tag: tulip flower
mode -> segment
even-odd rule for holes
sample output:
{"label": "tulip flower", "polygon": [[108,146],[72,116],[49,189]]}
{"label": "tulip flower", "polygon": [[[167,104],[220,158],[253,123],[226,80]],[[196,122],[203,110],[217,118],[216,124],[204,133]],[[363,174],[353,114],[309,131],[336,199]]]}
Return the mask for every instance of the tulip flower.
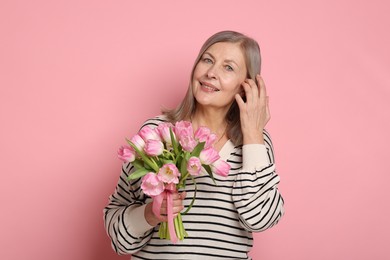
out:
{"label": "tulip flower", "polygon": [[133,162],[135,159],[135,153],[134,149],[128,146],[121,146],[118,151],[118,158],[124,162]]}
{"label": "tulip flower", "polygon": [[155,173],[151,172],[149,173],[147,173],[142,179],[141,188],[145,194],[149,195],[150,196],[157,196],[161,194],[164,190],[164,186],[163,182],[159,179]]}
{"label": "tulip flower", "polygon": [[219,159],[220,157],[217,150],[215,150],[212,146],[201,151],[200,154],[199,158],[202,164],[209,165],[213,163]]}
{"label": "tulip flower", "polygon": [[159,180],[163,182],[168,184],[172,183],[176,184],[179,183],[179,178],[178,178],[180,175],[179,171],[175,164],[171,163],[166,163],[168,164],[164,164],[160,169],[157,176],[158,176]]}
{"label": "tulip flower", "polygon": [[178,133],[183,131],[181,130],[186,130],[186,134],[187,133],[191,135],[193,135],[193,130],[191,122],[185,121],[179,121],[175,123],[175,131],[177,131],[176,134],[178,134]]}
{"label": "tulip flower", "polygon": [[230,165],[228,163],[221,159],[218,160],[211,164],[211,168],[214,173],[223,177],[227,177],[229,173],[230,167]]}
{"label": "tulip flower", "polygon": [[157,131],[158,130],[152,129],[149,125],[145,125],[138,133],[146,143],[147,140],[157,140],[161,141],[161,139]]}
{"label": "tulip flower", "polygon": [[211,133],[211,131],[209,128],[201,126],[196,131],[194,135],[195,135],[195,139],[199,141],[200,142],[205,142],[205,144],[204,148],[208,148],[211,147],[217,138],[217,136],[213,133]]}
{"label": "tulip flower", "polygon": [[200,127],[196,130],[194,136],[195,134],[195,139],[199,141],[200,142],[205,142],[210,134],[211,134],[211,132],[209,128],[202,126]]}
{"label": "tulip flower", "polygon": [[182,132],[186,132],[186,130],[181,130],[183,131],[179,133],[179,142],[183,149],[184,150],[188,152],[192,152],[195,147],[197,144],[197,142],[192,135],[189,135]]}
{"label": "tulip flower", "polygon": [[150,156],[157,156],[162,154],[164,149],[164,145],[161,141],[150,139],[148,140],[147,140],[145,145],[144,148],[145,153]]}
{"label": "tulip flower", "polygon": [[205,146],[204,148],[208,148],[212,146],[216,140],[217,138],[217,136],[213,133],[212,133],[207,137],[206,141]]}
{"label": "tulip flower", "polygon": [[[163,123],[159,125],[158,124],[157,131],[164,142],[170,146],[171,144],[172,146],[171,134],[170,136],[170,131],[171,127],[173,130],[173,125],[170,123]],[[174,132],[173,135],[175,136]]]}
{"label": "tulip flower", "polygon": [[184,150],[189,152],[193,152],[192,151],[197,144],[197,142],[194,137],[192,125],[190,122],[186,121],[177,121],[175,125],[175,133],[179,142]]}
{"label": "tulip flower", "polygon": [[145,145],[145,141],[142,138],[142,137],[137,134],[133,136],[130,140],[138,149],[138,150],[142,151]]}
{"label": "tulip flower", "polygon": [[187,165],[187,169],[190,174],[194,176],[198,176],[201,170],[201,168],[202,166],[200,161],[199,158],[195,157],[192,157],[188,160]]}

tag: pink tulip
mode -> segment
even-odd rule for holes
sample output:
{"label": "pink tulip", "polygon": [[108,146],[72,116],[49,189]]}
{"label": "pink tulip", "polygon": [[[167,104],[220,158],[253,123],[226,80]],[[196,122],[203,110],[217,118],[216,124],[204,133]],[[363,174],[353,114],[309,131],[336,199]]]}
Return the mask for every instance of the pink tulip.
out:
{"label": "pink tulip", "polygon": [[158,156],[162,154],[164,149],[164,145],[162,142],[157,140],[149,139],[148,141],[147,139],[144,149],[145,153],[150,156]]}
{"label": "pink tulip", "polygon": [[214,143],[216,141],[217,137],[214,133],[211,133],[208,137],[205,144],[205,148],[207,148],[211,147]]}
{"label": "pink tulip", "polygon": [[179,121],[177,122],[176,122],[174,130],[178,140],[185,140],[183,139],[192,140],[192,138],[195,142],[192,125],[190,122],[186,121]]}
{"label": "pink tulip", "polygon": [[212,146],[201,151],[199,158],[202,164],[209,165],[213,163],[219,159],[220,157],[217,150],[215,150]]}
{"label": "pink tulip", "polygon": [[164,185],[162,181],[160,181],[156,174],[152,172],[148,173],[142,178],[141,188],[145,194],[149,195],[150,196],[156,196],[161,194],[164,190]]}
{"label": "pink tulip", "polygon": [[182,131],[184,129],[189,133],[193,135],[193,130],[191,122],[187,121],[179,121],[175,123],[175,132],[178,136],[178,133]]}
{"label": "pink tulip", "polygon": [[157,140],[161,141],[161,139],[156,129],[152,129],[148,124],[147,126],[145,126],[140,130],[138,134],[140,135],[145,142],[148,140]]}
{"label": "pink tulip", "polygon": [[[173,125],[170,123],[163,123],[158,125],[157,130],[162,140],[169,145],[173,144],[172,143],[171,137],[170,135],[170,131],[171,127],[173,130]],[[174,132],[173,135],[175,136]]]}
{"label": "pink tulip", "polygon": [[163,182],[168,184],[172,183],[176,184],[179,182],[179,178],[178,178],[180,174],[178,168],[172,163],[166,163],[168,164],[164,164],[160,169],[157,176],[158,176],[159,180]]}
{"label": "pink tulip", "polygon": [[128,146],[121,146],[118,151],[118,158],[124,162],[133,162],[135,159],[135,153],[134,149]]}
{"label": "pink tulip", "polygon": [[199,141],[200,142],[205,142],[210,134],[211,134],[211,132],[209,128],[202,126],[200,127],[196,130],[194,136],[195,134],[195,139]]}
{"label": "pink tulip", "polygon": [[208,148],[211,147],[217,138],[217,136],[213,133],[210,132],[212,131],[208,128],[203,126],[197,129],[195,133],[195,139],[199,141],[200,142],[205,142],[205,144],[204,148]]}
{"label": "pink tulip", "polygon": [[198,176],[201,170],[201,168],[202,166],[200,161],[199,158],[195,157],[192,157],[188,160],[187,165],[187,169],[190,174],[194,176]]}
{"label": "pink tulip", "polygon": [[230,169],[230,165],[226,162],[223,160],[220,159],[216,161],[211,165],[212,170],[214,173],[223,177],[227,177],[229,173]]}
{"label": "pink tulip", "polygon": [[145,145],[145,141],[137,134],[133,136],[130,140],[139,150],[143,150],[143,149]]}
{"label": "pink tulip", "polygon": [[179,133],[179,142],[184,150],[188,152],[192,152],[196,145],[197,145],[197,141],[194,139],[193,135],[188,133],[186,130],[181,130],[183,131]]}

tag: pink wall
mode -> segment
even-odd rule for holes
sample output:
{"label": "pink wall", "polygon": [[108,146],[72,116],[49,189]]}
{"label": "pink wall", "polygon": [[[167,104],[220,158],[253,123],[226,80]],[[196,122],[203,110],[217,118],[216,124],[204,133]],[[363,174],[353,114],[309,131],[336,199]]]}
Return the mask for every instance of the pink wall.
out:
{"label": "pink wall", "polygon": [[259,40],[263,55],[263,74],[269,91],[272,116],[269,126],[276,148],[278,171],[282,179],[280,187],[286,202],[286,215],[278,226],[255,237],[254,259],[293,260],[364,259],[390,259],[389,192],[389,171],[390,95],[390,29],[389,4],[382,0],[360,1],[347,0],[245,1],[156,1],[73,1],[28,1],[2,0],[0,4],[0,188],[1,212],[0,259],[34,259],[81,260],[130,259],[114,255],[103,228],[102,210],[118,178],[120,163],[116,158],[117,147],[124,143],[124,137],[133,134],[145,119],[159,113],[160,106],[174,106],[184,94],[192,63],[201,44],[211,34],[224,29],[239,30]]}

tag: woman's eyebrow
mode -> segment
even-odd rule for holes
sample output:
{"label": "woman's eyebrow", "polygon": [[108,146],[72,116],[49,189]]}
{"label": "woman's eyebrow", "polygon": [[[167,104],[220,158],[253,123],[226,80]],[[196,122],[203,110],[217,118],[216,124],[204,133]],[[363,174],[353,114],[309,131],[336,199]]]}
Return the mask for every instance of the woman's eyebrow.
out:
{"label": "woman's eyebrow", "polygon": [[212,56],[210,57],[214,59],[214,57],[211,53],[207,52],[203,53],[206,54],[210,56]]}
{"label": "woman's eyebrow", "polygon": [[[234,63],[237,67],[239,67],[237,63],[233,60],[231,59],[227,59],[223,61],[230,63]],[[209,55],[212,59],[216,59],[215,58],[212,54],[208,52],[205,52],[203,53]]]}

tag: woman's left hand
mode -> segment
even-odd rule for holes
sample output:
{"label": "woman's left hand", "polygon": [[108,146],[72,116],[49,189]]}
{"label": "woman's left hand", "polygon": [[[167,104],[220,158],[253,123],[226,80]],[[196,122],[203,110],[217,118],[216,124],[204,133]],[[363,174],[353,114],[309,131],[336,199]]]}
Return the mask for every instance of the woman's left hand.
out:
{"label": "woman's left hand", "polygon": [[245,103],[242,98],[239,94],[235,94],[235,98],[238,104],[240,112],[241,127],[243,135],[243,144],[258,143],[264,144],[263,134],[263,130],[266,125],[270,119],[270,113],[268,103],[268,97],[266,93],[265,83],[260,75],[255,76],[259,85],[256,85],[255,81],[251,79],[246,79],[242,84],[245,93],[246,99]]}

